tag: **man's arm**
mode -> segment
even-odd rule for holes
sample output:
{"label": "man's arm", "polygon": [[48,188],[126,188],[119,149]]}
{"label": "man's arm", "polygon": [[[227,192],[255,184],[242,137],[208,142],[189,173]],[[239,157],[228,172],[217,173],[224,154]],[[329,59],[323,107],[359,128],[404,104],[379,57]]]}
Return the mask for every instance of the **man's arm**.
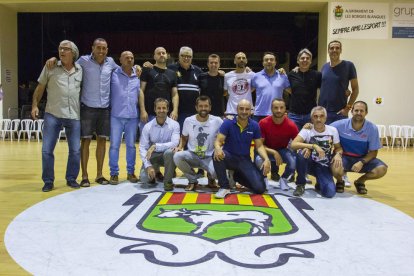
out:
{"label": "man's arm", "polygon": [[31,115],[34,120],[38,119],[39,112],[38,105],[42,97],[46,87],[45,85],[38,83],[38,84],[33,95],[32,108]]}
{"label": "man's arm", "polygon": [[145,108],[145,97],[144,93],[146,86],[147,82],[143,81],[141,81],[139,96],[140,117],[140,120],[145,123],[148,121],[148,114]]}
{"label": "man's arm", "polygon": [[313,150],[315,150],[320,158],[324,158],[325,157],[325,153],[323,149],[318,146],[317,144],[313,144],[305,143],[305,140],[299,135],[297,135],[291,144],[291,148],[294,150],[305,149],[304,153],[303,151],[302,153],[305,158],[308,158]]}
{"label": "man's arm", "polygon": [[174,152],[182,151],[185,147],[187,144],[189,136],[187,136],[181,135],[180,143],[179,144],[174,150]]}
{"label": "man's arm", "polygon": [[[341,110],[340,111],[341,114],[345,116],[348,116],[348,114],[351,109],[353,104],[356,100],[359,94],[359,87],[358,80],[357,78],[350,80],[351,85],[351,89],[352,91],[349,98],[347,105]],[[344,92],[346,93],[348,90]]]}
{"label": "man's arm", "polygon": [[214,154],[214,160],[219,161],[223,160],[225,156],[224,151],[223,153],[222,147],[224,144],[226,137],[224,134],[220,133],[218,133],[216,138],[214,142],[214,149],[215,147]]}
{"label": "man's arm", "polygon": [[341,143],[336,143],[338,144],[334,144],[334,151],[335,155],[334,155],[332,160],[331,162],[335,168],[343,167],[342,166],[342,156],[343,150],[340,144]]}
{"label": "man's arm", "polygon": [[178,113],[179,97],[177,87],[173,87],[171,90],[171,94],[172,98],[173,109],[170,115],[171,119],[176,120],[178,119]]}
{"label": "man's arm", "polygon": [[255,145],[255,147],[257,151],[264,161],[261,168],[259,169],[263,170],[263,175],[266,176],[270,171],[270,161],[266,152],[265,146],[264,146],[261,138],[257,139],[254,139]]}
{"label": "man's arm", "polygon": [[[273,156],[276,162],[276,165],[279,166],[283,163],[283,160],[281,156],[278,152],[278,151],[268,147],[267,146],[263,144],[263,145],[265,149],[268,156]],[[262,137],[262,144],[264,141],[264,140]]]}
{"label": "man's arm", "polygon": [[351,169],[354,172],[358,172],[362,169],[363,165],[367,163],[373,159],[377,157],[378,151],[379,150],[371,150],[373,151],[368,151],[367,155],[364,156],[361,161],[358,162],[353,165]]}

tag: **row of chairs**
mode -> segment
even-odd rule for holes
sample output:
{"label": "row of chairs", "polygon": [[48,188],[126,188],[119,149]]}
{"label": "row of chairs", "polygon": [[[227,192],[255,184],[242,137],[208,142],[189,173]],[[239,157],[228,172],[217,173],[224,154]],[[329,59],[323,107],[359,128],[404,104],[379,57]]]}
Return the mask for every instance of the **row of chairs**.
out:
{"label": "row of chairs", "polygon": [[0,119],[0,134],[3,140],[3,142],[7,136],[11,141],[17,137],[17,140],[20,141],[20,138],[26,138],[29,142],[33,134],[36,137],[38,142],[42,137],[43,123],[43,119],[34,120],[30,119],[22,119],[24,120],[16,119]]}
{"label": "row of chairs", "polygon": [[411,140],[414,140],[414,126],[404,125],[390,125],[388,126],[388,130],[387,132],[387,127],[384,125],[377,125],[378,130],[379,134],[381,140],[385,140],[387,148],[388,146],[389,148],[389,142],[388,138],[390,138],[391,149],[392,148],[396,145],[396,142],[400,142],[401,148],[405,149],[409,146],[414,145]]}

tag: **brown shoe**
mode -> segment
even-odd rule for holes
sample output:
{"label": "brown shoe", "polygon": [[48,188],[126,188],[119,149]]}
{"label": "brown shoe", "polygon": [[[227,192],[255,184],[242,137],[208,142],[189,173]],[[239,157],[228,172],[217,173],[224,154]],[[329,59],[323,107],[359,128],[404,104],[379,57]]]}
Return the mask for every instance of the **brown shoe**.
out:
{"label": "brown shoe", "polygon": [[119,175],[111,175],[109,182],[109,184],[113,185],[117,185],[119,183],[118,176]]}
{"label": "brown shoe", "polygon": [[132,183],[137,183],[138,181],[138,179],[134,173],[130,174],[127,175],[127,180],[131,182]]}
{"label": "brown shoe", "polygon": [[198,183],[197,181],[193,183],[188,183],[188,185],[183,189],[186,191],[196,191],[196,190]]}
{"label": "brown shoe", "polygon": [[157,182],[163,182],[164,178],[164,177],[162,173],[158,171],[157,173],[156,171],[155,178]]}

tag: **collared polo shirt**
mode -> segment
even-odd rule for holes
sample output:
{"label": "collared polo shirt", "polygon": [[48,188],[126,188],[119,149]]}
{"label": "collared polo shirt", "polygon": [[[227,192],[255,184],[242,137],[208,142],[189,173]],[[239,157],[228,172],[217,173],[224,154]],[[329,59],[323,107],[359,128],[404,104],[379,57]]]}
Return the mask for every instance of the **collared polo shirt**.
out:
{"label": "collared polo shirt", "polygon": [[110,81],[112,73],[118,66],[111,57],[106,57],[104,63],[102,64],[97,63],[92,55],[85,55],[80,57],[77,62],[82,68],[84,73],[83,76],[82,92],[81,97],[81,102],[89,107],[98,108],[105,108],[109,107],[110,103]]}
{"label": "collared polo shirt", "polygon": [[253,120],[249,118],[248,121],[248,125],[242,130],[237,121],[237,115],[231,120],[225,119],[218,132],[226,136],[224,145],[223,149],[235,155],[248,156],[250,157],[250,148],[252,140],[260,139],[261,137],[260,129],[258,123]]}
{"label": "collared polo shirt", "polygon": [[178,146],[180,138],[180,128],[179,123],[168,117],[167,118],[163,125],[159,125],[156,120],[156,118],[147,123],[144,127],[141,135],[139,148],[140,152],[141,159],[143,163],[145,168],[151,166],[150,161],[146,159],[146,155],[150,146],[154,144],[156,145],[155,152],[164,152],[168,149]]}
{"label": "collared polo shirt", "polygon": [[259,116],[264,116],[271,115],[271,103],[274,98],[278,98],[283,99],[283,93],[284,89],[289,88],[290,84],[287,76],[279,73],[276,69],[275,73],[271,76],[267,75],[264,69],[257,73],[256,73],[252,80],[252,87],[256,89],[256,97],[255,110],[254,115]]}
{"label": "collared polo shirt", "polygon": [[138,118],[139,115],[138,110],[138,98],[140,86],[140,81],[137,76],[134,68],[132,68],[133,72],[132,72],[131,76],[127,75],[122,69],[122,67],[118,67],[112,74],[111,83],[111,115],[116,117],[125,118]]}
{"label": "collared polo shirt", "polygon": [[368,152],[380,149],[381,145],[378,130],[376,125],[369,121],[365,120],[364,124],[361,130],[357,131],[353,129],[352,124],[352,118],[347,119],[343,119],[332,123],[331,126],[334,126],[338,131],[340,138],[340,142],[343,149],[343,154],[348,156],[361,157],[365,156]]}
{"label": "collared polo shirt", "polygon": [[200,95],[199,90],[198,82],[198,78],[202,71],[198,66],[192,65],[187,70],[181,67],[179,63],[175,63],[168,66],[168,68],[176,72],[177,76],[177,88],[179,95],[179,113],[193,114],[196,113],[195,106],[196,99]]}
{"label": "collared polo shirt", "polygon": [[53,115],[58,118],[72,119],[79,120],[80,118],[80,104],[79,100],[81,88],[82,76],[82,68],[77,64],[75,64],[74,69],[70,72],[66,71],[62,65],[61,61],[58,61],[57,66],[50,70],[45,65],[38,79],[38,82],[46,87],[47,93],[47,102],[45,111]]}

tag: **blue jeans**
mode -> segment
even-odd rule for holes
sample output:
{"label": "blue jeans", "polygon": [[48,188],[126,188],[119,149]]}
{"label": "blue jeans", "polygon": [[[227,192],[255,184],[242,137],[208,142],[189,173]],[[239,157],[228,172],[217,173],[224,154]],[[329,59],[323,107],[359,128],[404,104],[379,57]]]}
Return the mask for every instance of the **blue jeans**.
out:
{"label": "blue jeans", "polygon": [[298,175],[296,179],[296,185],[306,185],[306,176],[308,173],[316,177],[316,181],[320,186],[321,195],[330,198],[336,195],[336,186],[334,182],[332,173],[330,167],[324,166],[314,161],[310,158],[304,158],[302,154],[298,151],[297,158],[297,171]]}
{"label": "blue jeans", "polygon": [[[286,179],[288,178],[295,173],[296,167],[296,154],[289,149],[287,148],[283,149],[276,150],[281,156],[284,163],[286,163],[285,171],[281,177]],[[255,161],[257,168],[261,167],[263,163],[263,159],[258,154],[255,159]],[[269,155],[269,158],[273,168],[273,163],[275,163],[275,159],[274,156]]]}
{"label": "blue jeans", "polygon": [[127,173],[132,175],[135,171],[136,153],[135,143],[137,134],[138,122],[138,118],[122,118],[111,116],[111,126],[110,141],[109,158],[110,174],[111,176],[119,174],[119,167],[118,163],[119,159],[119,151],[121,143],[122,138],[122,134],[124,131],[124,137],[126,145],[126,153]]}
{"label": "blue jeans", "polygon": [[297,126],[299,131],[302,129],[305,124],[310,122],[310,113],[308,114],[297,114],[289,112],[288,114],[288,118],[292,120],[296,125]]}
{"label": "blue jeans", "polygon": [[224,150],[225,156],[224,160],[220,161],[213,160],[214,167],[218,179],[218,183],[221,188],[228,189],[230,188],[229,183],[226,172],[226,169],[234,171],[234,180],[238,182],[242,185],[251,189],[253,193],[260,194],[265,193],[266,186],[262,172],[258,169],[252,161],[251,162],[250,156],[244,156],[236,155],[232,154]]}
{"label": "blue jeans", "polygon": [[54,151],[61,128],[64,126],[69,150],[65,179],[68,181],[75,181],[79,173],[80,167],[80,141],[81,127],[80,120],[58,118],[49,113],[45,113],[44,118],[42,149],[42,179],[44,183],[53,183],[55,178],[54,171]]}
{"label": "blue jeans", "polygon": [[326,125],[328,125],[334,122],[339,120],[348,118],[348,116],[345,116],[341,114],[337,114],[337,112],[333,112],[329,111],[327,113],[327,118]]}

